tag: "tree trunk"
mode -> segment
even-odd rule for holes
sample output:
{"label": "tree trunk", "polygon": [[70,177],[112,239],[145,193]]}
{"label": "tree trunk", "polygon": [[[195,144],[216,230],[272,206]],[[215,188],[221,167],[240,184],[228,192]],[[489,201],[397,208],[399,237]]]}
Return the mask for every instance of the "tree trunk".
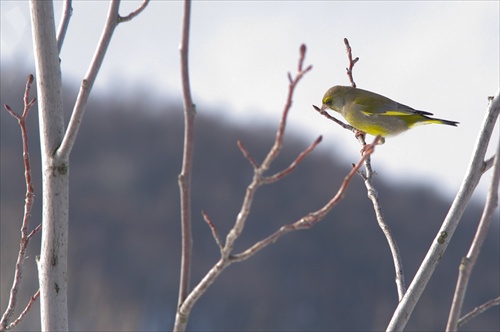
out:
{"label": "tree trunk", "polygon": [[40,285],[41,325],[43,331],[68,331],[67,303],[67,268],[69,164],[67,159],[58,158],[55,153],[61,142],[64,132],[63,107],[61,89],[61,75],[55,29],[53,5],[52,1],[43,1],[31,0],[30,4],[32,20],[32,28],[36,66],[36,75],[42,162],[42,195],[43,204],[41,253],[38,262],[39,281]]}

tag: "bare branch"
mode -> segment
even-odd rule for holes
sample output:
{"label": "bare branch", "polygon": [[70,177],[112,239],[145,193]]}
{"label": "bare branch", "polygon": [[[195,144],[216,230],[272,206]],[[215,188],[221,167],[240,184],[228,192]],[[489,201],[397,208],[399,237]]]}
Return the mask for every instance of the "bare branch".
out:
{"label": "bare branch", "polygon": [[414,308],[439,262],[441,259],[467,205],[482,175],[485,154],[496,122],[500,111],[500,90],[498,90],[488,108],[479,134],[476,143],[470,163],[461,186],[444,221],[414,278],[403,298],[399,303],[387,328],[388,331],[399,331],[404,330]]}
{"label": "bare branch", "polygon": [[500,305],[500,295],[499,297],[492,299],[477,307],[473,310],[461,318],[458,322],[458,327],[460,327],[466,323],[471,319],[477,316],[492,307],[496,305]]}
{"label": "bare branch", "polygon": [[299,154],[299,156],[285,169],[271,176],[262,178],[262,183],[264,184],[269,184],[277,181],[288,175],[293,172],[300,163],[322,140],[322,136],[319,136],[308,148]]}
{"label": "bare branch", "polygon": [[490,169],[493,165],[493,163],[495,156],[493,156],[485,160],[481,171],[484,173]]}
{"label": "bare branch", "polygon": [[[370,156],[365,161],[365,168],[366,172],[358,171],[364,181],[369,199],[372,201],[379,226],[383,232],[388,242],[392,255],[396,273],[396,277],[395,279],[397,287],[399,301],[403,297],[405,290],[404,272],[402,262],[397,244],[389,228],[384,219],[380,201],[379,201],[377,192],[373,184],[372,179],[374,173],[372,169]],[[353,127],[339,120],[327,113],[325,109],[313,105],[313,108],[322,115],[338,124],[345,129],[352,131],[355,135],[356,138],[362,146],[361,155],[367,153],[366,149],[371,149],[373,145],[366,145],[365,138],[365,133],[360,131]],[[352,87],[356,87],[353,77],[352,71],[359,58],[352,59],[352,51],[347,38],[344,38],[349,65],[346,69]],[[376,142],[383,143],[384,138],[377,136]]]}
{"label": "bare branch", "polygon": [[339,120],[332,116],[325,110],[315,105],[312,105],[312,107],[322,115],[329,119],[333,121],[345,129],[352,131],[354,133],[358,132],[357,131],[357,129]]}
{"label": "bare branch", "polygon": [[277,156],[280,150],[281,150],[284,132],[286,126],[286,122],[289,110],[291,109],[292,103],[292,99],[294,91],[298,83],[306,73],[312,69],[312,67],[310,64],[306,69],[302,70],[305,57],[306,47],[303,43],[300,48],[300,56],[298,66],[298,71],[295,78],[292,78],[290,74],[288,74],[290,80],[288,96],[285,104],[275,142],[270,152],[265,159],[261,166],[262,171],[265,172],[269,167],[272,162]]}
{"label": "bare branch", "polygon": [[[382,210],[381,204],[378,198],[378,194],[373,184],[373,177],[374,173],[371,166],[371,158],[369,157],[365,159],[365,167],[366,173],[358,172],[364,180],[365,185],[367,189],[368,198],[370,199],[373,205],[378,224],[385,236],[390,248],[394,264],[396,276],[395,278],[398,294],[398,299],[401,300],[406,290],[403,266],[398,247],[390,229],[385,221]],[[370,146],[365,144],[364,137],[360,134],[358,138],[363,147],[362,154],[367,153],[366,148]]]}
{"label": "bare branch", "polygon": [[[56,153],[57,157],[63,159],[68,159],[76,139],[90,93],[94,84],[111,40],[112,36],[119,21],[119,10],[120,0],[111,0],[109,8],[107,18],[101,37],[88,70],[82,82],[65,135]],[[148,3],[145,1],[140,8],[130,15],[134,14],[131,19],[140,13]]]}
{"label": "bare branch", "polygon": [[448,331],[456,331],[458,327],[458,323],[462,308],[462,306],[471,273],[476,263],[483,244],[487,235],[491,221],[498,206],[498,194],[500,175],[500,144],[498,144],[496,154],[493,165],[493,174],[489,190],[487,196],[483,212],[478,227],[467,256],[463,258],[459,268],[459,275],[450,311],[446,329]]}
{"label": "bare branch", "polygon": [[[300,56],[297,75],[293,78],[289,73],[289,90],[279,127],[276,136],[275,141],[269,152],[262,163],[258,165],[241,142],[237,143],[243,154],[249,161],[254,169],[254,175],[250,184],[248,185],[244,199],[234,225],[227,235],[224,245],[221,249],[221,258],[208,272],[205,276],[187,296],[184,300],[179,296],[179,305],[174,326],[174,331],[185,331],[189,316],[194,305],[226,267],[233,263],[232,254],[235,242],[243,230],[249,214],[253,202],[253,198],[256,191],[265,181],[263,175],[269,168],[271,164],[278,155],[282,147],[287,116],[292,104],[292,98],[296,86],[305,73],[312,69],[312,65],[303,69],[303,64],[306,48],[303,44],[300,49]],[[276,176],[281,177],[292,171],[301,160],[319,143],[319,139],[303,152],[290,167],[286,169],[284,174]],[[183,80],[184,86],[188,86],[188,80],[187,63],[183,72]],[[184,94],[185,110],[191,105],[189,94]],[[188,28],[184,24],[183,33],[183,45],[187,47],[184,43],[187,39]],[[186,7],[189,7],[189,1],[185,1]],[[214,235],[217,243],[222,241],[217,240],[218,236]],[[206,219],[208,223],[213,225],[209,219]],[[189,9],[184,12],[189,13]]]}
{"label": "bare branch", "polygon": [[36,261],[38,269],[38,278],[40,290],[40,311],[41,329],[47,331],[68,331],[67,290],[68,219],[69,203],[68,199],[69,191],[69,160],[57,158],[55,154],[62,141],[65,129],[60,62],[55,29],[53,2],[31,0],[30,5],[33,41],[37,78],[37,85],[41,155],[42,189],[42,216],[41,249],[39,257]]}
{"label": "bare branch", "polygon": [[354,81],[352,73],[353,68],[356,63],[359,59],[357,56],[354,60],[352,57],[352,50],[349,44],[349,42],[347,38],[344,38],[344,43],[346,47],[346,51],[348,55],[349,63],[349,65],[347,69],[346,67],[346,72],[349,78],[352,87],[356,88],[356,84]]}
{"label": "bare branch", "polygon": [[191,13],[191,0],[184,0],[184,13],[182,27],[182,33],[180,49],[181,65],[181,72],[183,96],[184,114],[184,137],[183,160],[182,168],[179,177],[179,183],[181,203],[182,246],[180,276],[178,303],[178,308],[174,327],[174,331],[181,331],[185,330],[189,314],[181,311],[181,308],[189,293],[192,252],[191,213],[191,181],[194,141],[194,123],[196,111],[191,94],[189,78],[189,64],[188,60],[189,42],[190,17]]}
{"label": "bare branch", "polygon": [[59,54],[61,52],[62,48],[62,47],[66,33],[69,26],[69,22],[72,14],[73,9],[72,8],[72,0],[65,0],[63,7],[63,11],[61,19],[57,33],[57,41]]}
{"label": "bare branch", "polygon": [[278,155],[282,147],[285,128],[288,114],[291,108],[293,95],[297,85],[302,78],[304,74],[311,70],[313,66],[308,66],[306,69],[302,70],[305,57],[306,47],[305,45],[301,45],[300,50],[300,54],[298,66],[298,71],[295,77],[290,81],[288,94],[282,114],[282,116],[276,136],[275,141],[269,152],[259,168],[254,171],[254,177],[251,184],[249,185],[241,208],[234,226],[227,235],[225,245],[224,255],[228,257],[231,253],[233,249],[234,243],[241,233],[247,220],[253,200],[253,196],[258,187],[262,184],[262,176],[269,168],[271,164]]}
{"label": "bare branch", "polygon": [[13,328],[19,324],[26,315],[30,309],[31,307],[38,298],[40,294],[40,290],[37,290],[37,291],[30,299],[24,310],[21,313],[18,318],[17,318],[10,324],[3,329],[0,326],[0,331],[7,330],[9,330]]}
{"label": "bare branch", "polygon": [[210,218],[205,212],[206,211],[202,211],[202,214],[205,221],[206,221],[210,228],[212,232],[212,234],[220,250],[222,251],[223,247],[222,243],[219,236],[216,228],[214,224]]}
{"label": "bare branch", "polygon": [[42,224],[38,224],[27,236],[28,240],[29,239],[32,237],[41,230]]}
{"label": "bare branch", "polygon": [[34,191],[32,183],[31,166],[29,155],[28,132],[27,134],[26,120],[30,110],[36,99],[29,100],[29,91],[34,79],[33,75],[29,75],[27,81],[23,99],[24,103],[24,109],[22,115],[17,114],[7,105],[5,105],[6,110],[14,117],[18,120],[21,130],[23,146],[23,157],[25,173],[26,192],[25,199],[24,214],[21,229],[20,249],[19,250],[15,268],[13,284],[10,292],[9,303],[0,321],[0,330],[6,329],[10,319],[15,309],[17,301],[17,296],[22,277],[23,267],[22,263],[26,256],[26,252],[29,241],[33,234],[35,234],[41,225],[39,225],[28,235],[28,229],[34,198]]}
{"label": "bare branch", "polygon": [[[222,256],[218,262],[214,265],[188,296],[180,309],[187,313],[183,316],[187,319],[189,313],[196,302],[206,291],[224,269],[233,263],[242,261],[250,257],[269,245],[275,242],[284,235],[292,231],[303,229],[309,229],[324,218],[333,207],[342,199],[351,180],[363,163],[373,152],[375,147],[378,144],[377,137],[367,150],[367,152],[349,173],[345,178],[336,195],[321,208],[314,212],[310,213],[292,224],[283,226],[277,231],[265,239],[258,242],[250,248],[239,254],[234,255]],[[227,244],[224,246],[227,248]]]}
{"label": "bare branch", "polygon": [[122,16],[118,16],[118,23],[126,22],[131,20],[141,13],[146,7],[148,4],[150,0],[144,0],[140,7],[135,10],[128,15],[123,17]]}
{"label": "bare branch", "polygon": [[374,152],[374,148],[377,144],[378,137],[372,144],[369,144],[370,147],[360,160],[347,175],[336,194],[321,208],[303,217],[294,223],[282,226],[280,229],[266,238],[258,242],[248,249],[240,253],[230,257],[230,261],[235,262],[239,262],[247,259],[269,245],[275,242],[284,235],[292,231],[295,231],[303,229],[309,229],[322,220],[329,212],[342,199],[349,184],[352,178],[370,155]]}
{"label": "bare branch", "polygon": [[252,166],[254,170],[259,168],[257,167],[259,167],[257,163],[253,157],[251,155],[248,150],[243,144],[239,139],[237,142],[237,144],[240,150],[243,154],[245,158],[249,161]]}

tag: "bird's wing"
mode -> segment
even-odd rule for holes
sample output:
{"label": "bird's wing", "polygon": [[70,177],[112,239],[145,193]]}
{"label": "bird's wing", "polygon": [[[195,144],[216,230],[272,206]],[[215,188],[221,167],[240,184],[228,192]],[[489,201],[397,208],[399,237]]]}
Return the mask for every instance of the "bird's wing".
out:
{"label": "bird's wing", "polygon": [[424,111],[416,110],[410,107],[396,102],[388,98],[381,96],[379,98],[365,97],[361,96],[354,99],[352,107],[357,111],[361,112],[366,115],[376,115],[399,116],[419,115],[428,116],[433,115],[432,113]]}

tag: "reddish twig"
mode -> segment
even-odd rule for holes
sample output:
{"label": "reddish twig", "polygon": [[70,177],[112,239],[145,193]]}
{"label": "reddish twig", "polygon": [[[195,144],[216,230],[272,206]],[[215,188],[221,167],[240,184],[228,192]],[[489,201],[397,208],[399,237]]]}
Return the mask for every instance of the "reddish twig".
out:
{"label": "reddish twig", "polygon": [[[302,79],[303,75],[310,71],[312,68],[312,64],[303,69],[303,63],[305,59],[306,49],[305,43],[300,46],[300,55],[298,65],[298,69],[296,77],[292,78],[291,74],[288,72],[289,84],[289,90],[287,99],[282,116],[274,145],[266,159],[269,165],[276,157],[282,145],[283,136],[286,125],[286,121],[288,113],[291,108],[292,100],[293,93],[299,81]],[[262,164],[266,163],[266,161]]]}
{"label": "reddish twig", "polygon": [[[21,129],[22,140],[23,144],[23,155],[25,174],[26,194],[23,220],[21,230],[20,248],[18,253],[13,284],[10,292],[10,296],[8,306],[0,321],[0,329],[5,329],[15,309],[17,301],[17,296],[22,276],[23,268],[22,263],[25,258],[28,244],[31,237],[39,230],[41,225],[38,226],[28,234],[28,227],[32,209],[34,196],[34,191],[32,183],[30,158],[29,157],[29,151],[28,136],[26,124],[26,120],[30,110],[37,98],[29,99],[29,91],[34,79],[33,75],[29,75],[26,85],[23,101],[24,101],[24,109],[21,115],[12,110],[8,105],[4,105],[5,109],[15,118],[17,119]],[[19,319],[15,321],[21,321]]]}
{"label": "reddish twig", "polygon": [[351,86],[355,88],[356,88],[356,83],[355,83],[352,75],[352,71],[354,66],[359,59],[359,57],[356,57],[354,60],[352,57],[352,50],[349,44],[349,42],[347,38],[344,38],[344,43],[346,47],[346,51],[348,56],[349,61],[349,65],[346,69],[347,74],[351,83]]}
{"label": "reddish twig", "polygon": [[240,150],[243,154],[245,158],[249,161],[252,166],[254,170],[258,169],[259,167],[257,163],[253,157],[251,155],[248,150],[239,139],[237,142],[237,144]]}
{"label": "reddish twig", "polygon": [[[346,46],[347,55],[348,55],[349,64],[346,70],[352,87],[356,87],[353,77],[352,72],[354,66],[360,58],[356,57],[354,60],[352,57],[352,50],[347,39],[348,38],[344,38],[344,42]],[[315,105],[312,105],[313,108],[322,115],[338,124],[343,128],[347,130],[351,131],[357,135],[358,135],[359,131],[355,128],[350,125],[343,122],[330,115],[326,110]]]}
{"label": "reddish twig", "polygon": [[[377,192],[372,182],[372,178],[374,174],[371,164],[371,158],[368,156],[365,160],[365,172],[358,170],[358,174],[363,178],[369,198],[372,202],[378,223],[388,242],[392,255],[396,273],[396,282],[398,293],[398,298],[401,300],[406,290],[402,262],[397,244],[393,237],[389,228],[384,219],[380,202],[378,198]],[[326,110],[313,105],[313,108],[322,115],[338,124],[345,129],[352,131],[362,147],[361,152],[362,156],[372,153],[366,149],[373,149],[372,145],[366,145],[365,138],[365,133],[360,131],[353,127],[335,118],[326,112]],[[347,38],[344,38],[349,64],[346,70],[348,76],[352,87],[357,88],[353,78],[353,69],[355,64],[359,61],[359,57],[353,59],[352,54],[352,49]],[[381,136],[377,136],[374,142],[376,144],[385,140]]]}
{"label": "reddish twig", "polygon": [[214,238],[220,250],[224,249],[223,248],[223,246],[219,236],[216,228],[214,224],[210,218],[206,213],[205,211],[202,211],[202,214],[204,219],[207,223],[211,230]]}
{"label": "reddish twig", "polygon": [[313,108],[322,115],[326,117],[328,119],[333,121],[345,129],[348,130],[352,131],[354,133],[358,132],[357,131],[357,129],[348,124],[345,123],[339,120],[332,116],[325,110],[315,105],[312,105]]}
{"label": "reddish twig", "polygon": [[9,330],[13,328],[19,324],[26,315],[30,309],[31,307],[38,298],[40,294],[40,290],[37,290],[37,291],[30,299],[24,310],[21,313],[18,318],[17,318],[10,324],[3,329],[0,328],[0,331],[7,330]]}
{"label": "reddish twig", "polygon": [[306,47],[303,43],[300,48],[300,55],[298,65],[298,71],[294,79],[289,72],[288,74],[289,80],[289,86],[288,93],[281,119],[274,143],[264,160],[257,169],[254,169],[254,177],[251,184],[249,185],[239,214],[234,226],[228,234],[226,240],[224,254],[227,258],[232,253],[234,243],[241,233],[247,220],[253,200],[253,196],[258,187],[263,184],[263,175],[269,168],[278,155],[283,145],[283,138],[288,114],[291,108],[294,91],[298,83],[306,73],[312,69],[311,65],[307,66],[304,70],[303,63],[305,59]]}
{"label": "reddish twig", "polygon": [[277,231],[266,238],[258,242],[246,250],[238,254],[230,256],[230,260],[233,262],[239,262],[247,259],[267,246],[275,242],[284,235],[292,231],[295,231],[303,229],[309,229],[322,220],[339,201],[341,201],[352,178],[358,171],[365,161],[374,151],[378,138],[376,138],[373,143],[367,145],[366,153],[363,155],[359,161],[346,176],[339,189],[335,195],[321,208],[314,212],[308,214],[292,224],[284,225]]}
{"label": "reddish twig", "polygon": [[299,155],[287,168],[271,176],[262,178],[262,183],[265,184],[269,184],[277,181],[281,179],[289,174],[295,170],[295,169],[302,161],[322,140],[322,136],[319,136],[312,144],[301,153]]}
{"label": "reddish twig", "polygon": [[[233,262],[232,255],[234,244],[243,230],[251,209],[255,192],[267,180],[263,175],[270,167],[272,163],[278,155],[282,147],[287,116],[292,104],[292,99],[296,86],[306,72],[312,69],[313,66],[303,67],[306,50],[305,44],[300,47],[300,56],[297,75],[294,78],[288,73],[289,83],[289,87],[288,94],[274,143],[263,162],[259,166],[242,143],[238,141],[238,146],[246,158],[247,158],[254,169],[254,175],[251,183],[248,185],[244,199],[234,225],[226,237],[226,241],[221,249],[221,258],[208,272],[205,276],[183,301],[179,301],[179,306],[174,327],[174,331],[184,331],[191,311],[194,305],[210,286],[225,268]],[[282,174],[278,173],[274,176],[279,178],[284,176],[294,170],[298,163],[318,144],[320,138],[296,158],[296,159]],[[214,232],[215,227],[210,219],[206,218],[207,222]],[[218,235],[214,235],[216,242]]]}

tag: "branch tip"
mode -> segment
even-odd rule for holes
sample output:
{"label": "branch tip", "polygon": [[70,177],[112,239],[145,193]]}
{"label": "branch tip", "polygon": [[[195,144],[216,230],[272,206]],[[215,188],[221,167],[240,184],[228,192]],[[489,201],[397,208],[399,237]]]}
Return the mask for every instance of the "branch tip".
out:
{"label": "branch tip", "polygon": [[212,234],[220,250],[224,249],[223,248],[223,246],[219,236],[216,228],[214,224],[206,212],[202,210],[201,212],[204,219],[210,228],[212,232]]}
{"label": "branch tip", "polygon": [[305,44],[301,44],[300,49],[301,58],[302,57],[304,57],[306,52],[307,48]]}
{"label": "branch tip", "polygon": [[250,163],[254,169],[258,169],[258,165],[254,158],[251,155],[247,149],[240,140],[237,140],[237,145],[240,150],[244,156]]}

